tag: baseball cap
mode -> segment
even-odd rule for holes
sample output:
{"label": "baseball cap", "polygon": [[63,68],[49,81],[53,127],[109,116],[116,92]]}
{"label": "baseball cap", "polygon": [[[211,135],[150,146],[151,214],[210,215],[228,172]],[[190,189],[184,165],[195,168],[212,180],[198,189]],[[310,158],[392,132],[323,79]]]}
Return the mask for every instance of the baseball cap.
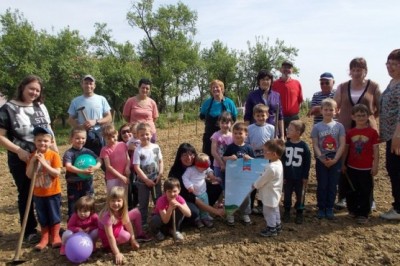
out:
{"label": "baseball cap", "polygon": [[287,60],[286,60],[282,62],[281,66],[287,65],[288,66],[293,67],[293,63]]}
{"label": "baseball cap", "polygon": [[33,135],[36,136],[39,134],[51,134],[49,135],[53,136],[53,133],[50,128],[47,128],[38,126],[36,127],[35,127],[33,131]]}
{"label": "baseball cap", "polygon": [[332,74],[328,72],[326,72],[320,75],[320,81],[321,79],[330,80],[334,80],[334,78]]}
{"label": "baseball cap", "polygon": [[91,75],[87,74],[89,75],[85,75],[82,79],[82,81],[88,79],[93,80],[91,81],[95,82],[95,78]]}

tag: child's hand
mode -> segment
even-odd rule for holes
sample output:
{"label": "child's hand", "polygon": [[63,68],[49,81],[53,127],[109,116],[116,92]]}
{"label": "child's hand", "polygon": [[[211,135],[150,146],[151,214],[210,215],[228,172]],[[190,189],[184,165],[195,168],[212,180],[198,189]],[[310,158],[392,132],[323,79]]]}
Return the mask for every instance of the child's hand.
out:
{"label": "child's hand", "polygon": [[47,162],[46,161],[42,153],[40,153],[36,152],[34,156],[34,158],[38,161],[43,164],[43,163]]}
{"label": "child's hand", "polygon": [[115,256],[115,263],[116,265],[120,265],[123,264],[124,260],[124,257],[122,253],[117,253]]}
{"label": "child's hand", "polygon": [[169,203],[169,208],[172,208],[173,210],[177,208],[177,206],[178,208],[180,204],[179,201],[178,203],[176,199],[172,199]]}
{"label": "child's hand", "polygon": [[140,247],[139,243],[138,243],[134,237],[133,235],[131,238],[131,239],[130,243],[133,250],[138,250]]}
{"label": "child's hand", "polygon": [[82,173],[86,175],[92,175],[94,174],[94,170],[92,166],[91,166],[86,169],[82,169]]}
{"label": "child's hand", "polygon": [[145,183],[147,187],[151,188],[155,186],[155,185],[154,181],[148,178],[147,177],[144,181],[144,183]]}
{"label": "child's hand", "polygon": [[131,173],[129,166],[128,168],[127,166],[124,172],[125,176],[129,177]]}
{"label": "child's hand", "polygon": [[377,175],[378,171],[378,166],[377,165],[373,165],[372,169],[371,170],[371,175],[373,176]]}
{"label": "child's hand", "polygon": [[236,155],[232,155],[230,156],[229,156],[225,159],[230,160],[237,160],[238,159]]}
{"label": "child's hand", "polygon": [[129,178],[127,178],[127,177],[122,175],[121,177],[120,175],[120,179],[124,184],[128,185],[126,184],[129,184]]}
{"label": "child's hand", "polygon": [[194,189],[192,185],[191,187],[190,187],[187,189],[189,193],[194,193]]}
{"label": "child's hand", "polygon": [[245,154],[244,153],[243,158],[245,161],[253,159],[252,157],[247,154]]}

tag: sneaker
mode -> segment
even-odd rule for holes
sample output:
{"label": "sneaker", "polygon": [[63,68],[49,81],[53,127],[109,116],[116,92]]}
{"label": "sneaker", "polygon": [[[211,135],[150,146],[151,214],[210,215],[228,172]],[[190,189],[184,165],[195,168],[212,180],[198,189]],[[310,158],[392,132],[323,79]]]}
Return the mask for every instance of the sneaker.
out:
{"label": "sneaker", "polygon": [[318,219],[322,219],[326,217],[326,215],[325,210],[321,209],[319,209],[317,213],[317,217]]}
{"label": "sneaker", "polygon": [[334,220],[335,218],[334,213],[332,208],[328,208],[330,209],[326,209],[326,218],[329,220]]}
{"label": "sneaker", "polygon": [[356,222],[359,224],[364,224],[368,222],[368,218],[364,216],[359,216],[356,218]]}
{"label": "sneaker", "polygon": [[275,227],[267,227],[266,229],[261,231],[260,234],[261,236],[266,237],[271,237],[276,236],[278,235],[277,231]]}
{"label": "sneaker", "polygon": [[242,218],[244,224],[246,225],[250,225],[252,222],[249,216],[250,215],[243,215]]}
{"label": "sneaker", "polygon": [[196,227],[199,229],[204,227],[204,226],[203,222],[199,219],[198,218],[195,222]]}
{"label": "sneaker", "polygon": [[343,209],[347,207],[347,203],[345,198],[344,198],[340,200],[335,204],[335,207],[340,210],[341,209]]}
{"label": "sneaker", "polygon": [[290,212],[289,211],[285,211],[283,215],[283,222],[286,223],[290,222],[290,217],[291,219],[290,215]]}
{"label": "sneaker", "polygon": [[182,242],[184,241],[184,237],[183,234],[178,231],[176,231],[175,236],[175,241],[178,242]]}
{"label": "sneaker", "polygon": [[252,214],[258,215],[262,215],[263,214],[263,210],[261,206],[257,206],[252,209]]}
{"label": "sneaker", "polygon": [[150,236],[145,234],[141,235],[140,235],[136,237],[136,241],[139,243],[149,242],[153,240],[154,239]]}
{"label": "sneaker", "polygon": [[37,233],[33,233],[26,235],[24,238],[24,242],[30,244],[34,245],[35,244],[39,243],[39,242],[41,239],[40,235]]}
{"label": "sneaker", "polygon": [[160,231],[155,235],[156,240],[159,241],[163,241],[165,239],[165,235]]}
{"label": "sneaker", "polygon": [[302,224],[304,220],[303,213],[298,213],[296,214],[295,223],[298,224]]}
{"label": "sneaker", "polygon": [[227,215],[226,220],[226,221],[229,226],[233,226],[235,225],[234,216],[232,215]]}
{"label": "sneaker", "polygon": [[275,228],[277,233],[278,233],[278,234],[282,232],[283,228],[282,230],[282,224],[277,224]]}
{"label": "sneaker", "polygon": [[400,220],[400,213],[399,213],[393,208],[391,208],[388,212],[384,213],[381,214],[380,217],[387,220]]}
{"label": "sneaker", "polygon": [[214,225],[212,221],[206,218],[207,219],[203,219],[201,222],[208,228],[212,228]]}
{"label": "sneaker", "polygon": [[376,205],[375,201],[372,201],[371,207],[371,211],[375,211],[376,209]]}

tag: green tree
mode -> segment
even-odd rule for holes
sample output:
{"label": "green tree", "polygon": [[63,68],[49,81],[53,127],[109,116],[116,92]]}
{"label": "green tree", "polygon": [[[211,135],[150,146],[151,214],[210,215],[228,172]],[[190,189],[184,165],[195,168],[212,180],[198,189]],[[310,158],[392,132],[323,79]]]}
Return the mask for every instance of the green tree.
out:
{"label": "green tree", "polygon": [[166,107],[166,98],[180,92],[180,80],[185,74],[186,68],[196,60],[196,45],[193,40],[196,31],[195,24],[197,20],[197,13],[190,10],[187,6],[180,2],[175,5],[162,6],[155,12],[153,12],[153,0],[143,0],[141,1],[135,1],[132,5],[132,11],[127,13],[127,17],[129,25],[134,28],[136,27],[144,31],[146,37],[140,41],[138,48],[138,52],[143,65],[150,71],[153,82],[153,96],[157,102],[161,113]]}

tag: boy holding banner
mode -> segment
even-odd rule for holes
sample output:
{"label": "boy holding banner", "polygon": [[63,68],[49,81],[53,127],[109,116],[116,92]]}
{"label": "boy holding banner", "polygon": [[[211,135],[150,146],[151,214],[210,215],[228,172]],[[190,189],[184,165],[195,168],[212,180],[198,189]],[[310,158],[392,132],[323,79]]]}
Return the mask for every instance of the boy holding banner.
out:
{"label": "boy holding banner", "polygon": [[279,207],[279,203],[282,195],[283,179],[283,166],[280,159],[285,150],[285,146],[283,140],[279,139],[268,140],[264,145],[264,158],[269,160],[269,164],[267,164],[263,173],[253,185],[253,189],[258,189],[259,195],[263,204],[263,214],[267,225],[266,229],[262,230],[260,233],[261,236],[268,237],[276,236],[282,230]]}

